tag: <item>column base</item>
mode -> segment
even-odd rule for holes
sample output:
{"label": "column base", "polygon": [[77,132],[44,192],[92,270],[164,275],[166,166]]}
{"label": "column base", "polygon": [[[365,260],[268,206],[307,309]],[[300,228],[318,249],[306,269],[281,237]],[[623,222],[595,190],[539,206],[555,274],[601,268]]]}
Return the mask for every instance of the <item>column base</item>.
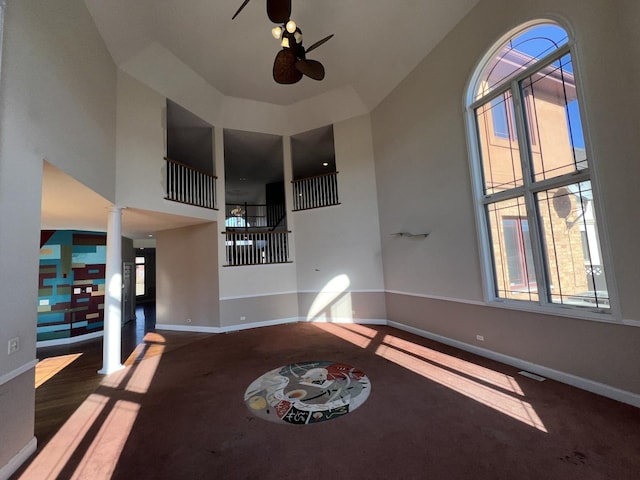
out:
{"label": "column base", "polygon": [[104,367],[96,372],[99,374],[104,375],[108,375],[112,373],[114,373],[121,370],[125,368],[125,366],[120,364],[120,365],[111,366],[107,367]]}

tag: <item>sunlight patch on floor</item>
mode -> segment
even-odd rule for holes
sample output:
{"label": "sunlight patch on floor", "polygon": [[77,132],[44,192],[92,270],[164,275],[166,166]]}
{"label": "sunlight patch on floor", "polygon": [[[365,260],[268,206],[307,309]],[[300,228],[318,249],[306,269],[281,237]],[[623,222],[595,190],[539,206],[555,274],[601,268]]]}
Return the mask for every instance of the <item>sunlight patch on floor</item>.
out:
{"label": "sunlight patch on floor", "polygon": [[379,332],[375,329],[358,324],[340,324],[341,328],[355,332],[363,336],[367,337],[371,339],[375,338]]}
{"label": "sunlight patch on floor", "polygon": [[61,371],[82,355],[82,353],[78,353],[72,354],[46,358],[37,363],[35,369],[35,387],[36,389]]}
{"label": "sunlight patch on floor", "polygon": [[376,354],[394,363],[480,403],[541,431],[547,432],[546,428],[534,409],[529,403],[474,381],[404,352],[390,345],[381,344],[376,350]]}
{"label": "sunlight patch on floor", "polygon": [[396,348],[438,364],[449,369],[454,369],[459,372],[518,395],[524,396],[524,393],[514,377],[498,372],[458,358],[394,336],[386,335],[382,343]]}
{"label": "sunlight patch on floor", "polygon": [[320,329],[332,334],[357,346],[363,348],[367,348],[371,342],[371,338],[344,328],[340,325],[329,323],[318,323],[313,325]]}
{"label": "sunlight patch on floor", "polygon": [[126,386],[126,390],[137,393],[143,394],[147,392],[154,377],[162,356],[165,347],[161,345],[151,345],[147,350],[140,362],[134,370]]}
{"label": "sunlight patch on floor", "polygon": [[105,408],[109,400],[108,398],[97,394],[91,394],[73,414],[37,456],[19,479],[24,480],[40,480],[57,479],[93,424]]}
{"label": "sunlight patch on floor", "polygon": [[133,402],[118,400],[110,411],[108,416],[71,478],[75,480],[89,479],[96,480],[107,480],[111,478],[139,411],[140,405]]}
{"label": "sunlight patch on floor", "polygon": [[111,478],[138,414],[141,404],[134,400],[122,400],[117,397],[123,395],[141,399],[148,390],[155,375],[165,348],[165,338],[158,334],[150,333],[145,336],[145,343],[138,345],[125,363],[128,367],[104,377],[96,393],[91,394],[78,408],[56,434],[38,454],[20,478],[22,480],[41,480],[56,479],[63,473],[65,478],[103,480]]}
{"label": "sunlight patch on floor", "polygon": [[[513,395],[524,396],[522,389],[514,377],[484,367],[392,335],[386,334],[374,352],[381,357],[465,396],[541,431],[547,432],[546,428],[531,404]],[[380,334],[376,329],[356,324],[314,323],[314,326],[364,349],[370,347],[374,339]]]}

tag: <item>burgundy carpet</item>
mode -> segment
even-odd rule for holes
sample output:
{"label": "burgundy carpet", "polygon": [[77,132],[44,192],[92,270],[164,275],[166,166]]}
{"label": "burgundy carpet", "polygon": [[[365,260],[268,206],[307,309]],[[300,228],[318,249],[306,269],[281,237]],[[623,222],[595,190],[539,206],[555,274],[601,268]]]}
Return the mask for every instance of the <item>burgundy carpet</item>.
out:
{"label": "burgundy carpet", "polygon": [[[640,479],[640,410],[551,380],[540,382],[518,374],[518,370],[388,327],[299,323],[210,336],[171,349],[171,333],[158,337],[138,352],[140,360],[122,373],[109,376],[84,406],[84,420],[76,420],[81,431],[65,440],[66,448],[43,454],[64,458],[38,470],[34,465],[23,478],[44,478],[42,471],[56,472],[52,478],[177,479],[632,479]],[[365,373],[371,386],[368,396],[357,409],[332,420],[300,425],[276,423],[257,417],[244,402],[247,389],[258,377],[280,366],[318,360],[343,363]]]}

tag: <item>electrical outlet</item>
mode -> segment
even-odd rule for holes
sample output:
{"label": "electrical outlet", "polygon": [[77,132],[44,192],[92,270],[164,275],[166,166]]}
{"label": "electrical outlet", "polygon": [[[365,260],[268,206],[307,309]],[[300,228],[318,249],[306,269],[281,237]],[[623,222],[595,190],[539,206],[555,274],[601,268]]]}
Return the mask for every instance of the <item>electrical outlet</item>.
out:
{"label": "electrical outlet", "polygon": [[11,338],[8,342],[8,354],[10,355],[18,351],[19,349],[19,337]]}
{"label": "electrical outlet", "polygon": [[240,321],[244,321],[246,320],[246,316],[240,316]]}
{"label": "electrical outlet", "polygon": [[476,339],[479,341],[484,341],[484,336],[480,335],[476,335]]}

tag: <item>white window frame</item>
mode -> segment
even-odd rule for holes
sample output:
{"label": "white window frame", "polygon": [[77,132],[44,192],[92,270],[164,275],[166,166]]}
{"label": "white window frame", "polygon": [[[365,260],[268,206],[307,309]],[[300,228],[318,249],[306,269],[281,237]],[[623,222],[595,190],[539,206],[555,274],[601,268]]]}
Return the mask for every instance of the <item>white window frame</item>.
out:
{"label": "white window frame", "polygon": [[[579,61],[572,33],[562,21],[545,18],[526,22],[508,32],[495,42],[476,66],[465,91],[464,109],[471,178],[480,256],[480,263],[485,303],[489,306],[611,323],[631,323],[622,319],[621,315],[609,245],[608,232],[603,226],[605,222],[597,178],[597,162],[591,150],[592,142],[589,134],[588,115],[581,81],[582,77],[579,70]],[[477,130],[476,107],[487,103],[511,90],[519,133],[517,143],[523,155],[529,156],[528,140],[520,133],[525,131],[526,118],[522,108],[520,81],[566,54],[571,55],[576,81],[578,102],[589,167],[569,175],[572,179],[571,184],[590,181],[594,196],[593,206],[598,220],[598,232],[603,265],[606,273],[610,308],[605,310],[580,306],[552,303],[548,297],[548,280],[545,275],[537,280],[540,290],[538,301],[517,300],[498,297],[496,293],[493,258],[486,209],[487,204],[517,196],[514,191],[519,190],[526,200],[529,228],[533,229],[532,246],[536,271],[545,271],[541,236],[536,213],[529,207],[535,203],[534,195],[538,192],[566,184],[567,175],[536,182],[535,190],[529,188],[532,182],[530,173],[531,163],[528,158],[523,167],[524,185],[506,193],[499,192],[490,196],[485,195],[479,137]],[[568,42],[509,79],[486,95],[477,99],[478,83],[487,65],[504,46],[509,39],[514,38],[530,28],[544,24],[554,24],[564,29],[568,35]]]}

